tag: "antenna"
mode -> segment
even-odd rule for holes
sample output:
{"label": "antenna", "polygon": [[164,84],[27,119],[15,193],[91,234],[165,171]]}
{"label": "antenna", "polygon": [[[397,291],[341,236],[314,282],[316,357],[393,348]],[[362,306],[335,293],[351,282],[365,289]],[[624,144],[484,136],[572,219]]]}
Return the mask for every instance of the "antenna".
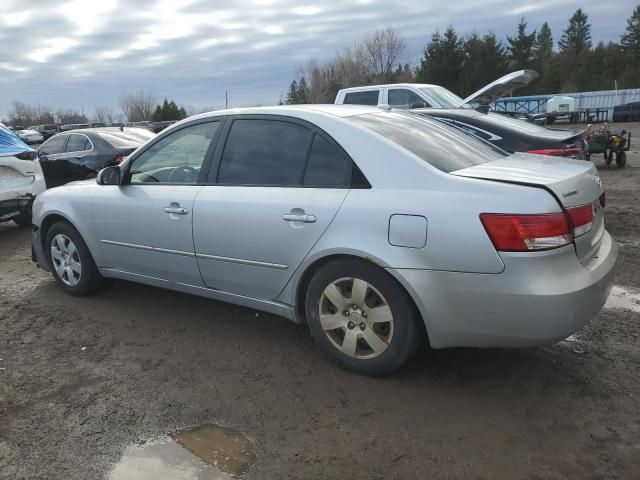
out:
{"label": "antenna", "polygon": [[228,109],[228,90],[225,90],[225,109]]}

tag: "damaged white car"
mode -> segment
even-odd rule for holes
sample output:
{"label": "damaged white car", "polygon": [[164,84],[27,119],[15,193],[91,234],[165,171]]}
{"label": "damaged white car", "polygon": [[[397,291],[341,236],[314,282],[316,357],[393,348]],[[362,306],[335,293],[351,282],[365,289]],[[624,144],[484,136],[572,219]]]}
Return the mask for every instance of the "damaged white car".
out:
{"label": "damaged white car", "polygon": [[27,145],[9,129],[0,123],[0,222],[13,221],[20,226],[26,226],[31,224],[31,211],[34,198],[46,188],[41,168],[36,160],[37,156],[35,151]]}

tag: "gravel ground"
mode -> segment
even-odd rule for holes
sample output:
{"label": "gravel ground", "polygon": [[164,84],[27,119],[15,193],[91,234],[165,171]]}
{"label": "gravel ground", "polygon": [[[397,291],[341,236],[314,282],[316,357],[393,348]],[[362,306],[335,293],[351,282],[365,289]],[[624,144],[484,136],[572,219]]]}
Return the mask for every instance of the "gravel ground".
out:
{"label": "gravel ground", "polygon": [[[312,478],[395,479],[434,477],[448,479],[631,479],[640,478],[640,315],[637,309],[606,309],[574,339],[547,348],[518,350],[476,349],[424,350],[402,370],[385,379],[362,378],[342,371],[323,361],[305,329],[276,317],[221,303],[124,282],[115,283],[90,298],[65,296],[49,275],[37,269],[30,260],[30,231],[4,223],[0,229],[0,479],[96,479],[105,477],[130,444],[190,426],[212,423],[242,431],[255,444],[255,460],[243,477],[250,479]],[[640,142],[635,144],[625,169],[604,167],[601,156],[594,158],[607,189],[607,228],[621,245],[617,284],[632,295],[640,290]]]}

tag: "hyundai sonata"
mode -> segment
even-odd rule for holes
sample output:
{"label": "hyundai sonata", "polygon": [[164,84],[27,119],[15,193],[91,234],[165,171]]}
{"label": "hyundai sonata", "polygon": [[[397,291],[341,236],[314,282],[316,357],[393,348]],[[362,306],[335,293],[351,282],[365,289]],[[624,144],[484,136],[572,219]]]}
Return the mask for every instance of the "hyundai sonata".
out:
{"label": "hyundai sonata", "polygon": [[595,167],[587,162],[525,154],[510,154],[443,123],[415,115],[360,106],[312,105],[227,110],[199,115],[177,123],[137,149],[122,164],[101,170],[96,180],[73,183],[43,193],[34,204],[33,256],[41,267],[52,271],[61,288],[73,295],[85,295],[97,288],[104,277],[124,279],[243,305],[307,323],[318,346],[338,365],[362,374],[384,374],[402,365],[426,339],[432,347],[519,347],[551,344],[577,331],[601,310],[611,287],[618,247],[604,228],[604,191]]}

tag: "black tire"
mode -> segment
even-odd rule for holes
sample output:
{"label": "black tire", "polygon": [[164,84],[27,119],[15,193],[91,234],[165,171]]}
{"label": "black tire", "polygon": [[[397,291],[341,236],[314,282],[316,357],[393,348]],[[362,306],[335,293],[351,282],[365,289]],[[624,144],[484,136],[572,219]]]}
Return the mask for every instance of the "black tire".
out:
{"label": "black tire", "polygon": [[[315,342],[323,352],[332,362],[345,369],[358,374],[377,376],[390,373],[402,366],[416,351],[425,340],[425,331],[420,317],[407,293],[397,281],[389,274],[375,265],[359,259],[341,259],[329,262],[318,270],[310,280],[305,297],[305,309],[310,330]],[[320,310],[323,293],[332,283],[344,278],[354,278],[364,280],[371,288],[366,289],[368,301],[379,293],[387,303],[393,317],[392,333],[385,350],[373,358],[356,358],[341,351],[322,327],[320,320]],[[362,338],[356,328],[351,328],[359,338],[355,352],[362,347]],[[332,334],[348,334],[346,326],[332,330]],[[351,318],[344,311],[347,321]],[[367,328],[373,330],[372,323]]]}
{"label": "black tire", "polygon": [[625,151],[621,151],[616,154],[616,165],[618,168],[622,168],[625,166],[626,162],[626,155]]}
{"label": "black tire", "polygon": [[605,150],[604,155],[605,163],[606,165],[610,165],[612,163],[613,159],[613,153],[609,150]]}
{"label": "black tire", "polygon": [[[103,282],[103,278],[98,271],[94,261],[84,241],[78,232],[68,222],[57,222],[49,228],[46,235],[45,244],[45,251],[51,271],[56,281],[64,291],[75,296],[82,296],[90,294],[101,286]],[[81,270],[78,283],[74,285],[69,285],[61,278],[56,269],[52,255],[52,244],[55,237],[60,233],[72,241],[76,248]]]}
{"label": "black tire", "polygon": [[21,227],[24,227],[31,226],[32,222],[32,218],[31,215],[27,214],[22,214],[17,217],[15,217],[12,219],[15,224]]}

